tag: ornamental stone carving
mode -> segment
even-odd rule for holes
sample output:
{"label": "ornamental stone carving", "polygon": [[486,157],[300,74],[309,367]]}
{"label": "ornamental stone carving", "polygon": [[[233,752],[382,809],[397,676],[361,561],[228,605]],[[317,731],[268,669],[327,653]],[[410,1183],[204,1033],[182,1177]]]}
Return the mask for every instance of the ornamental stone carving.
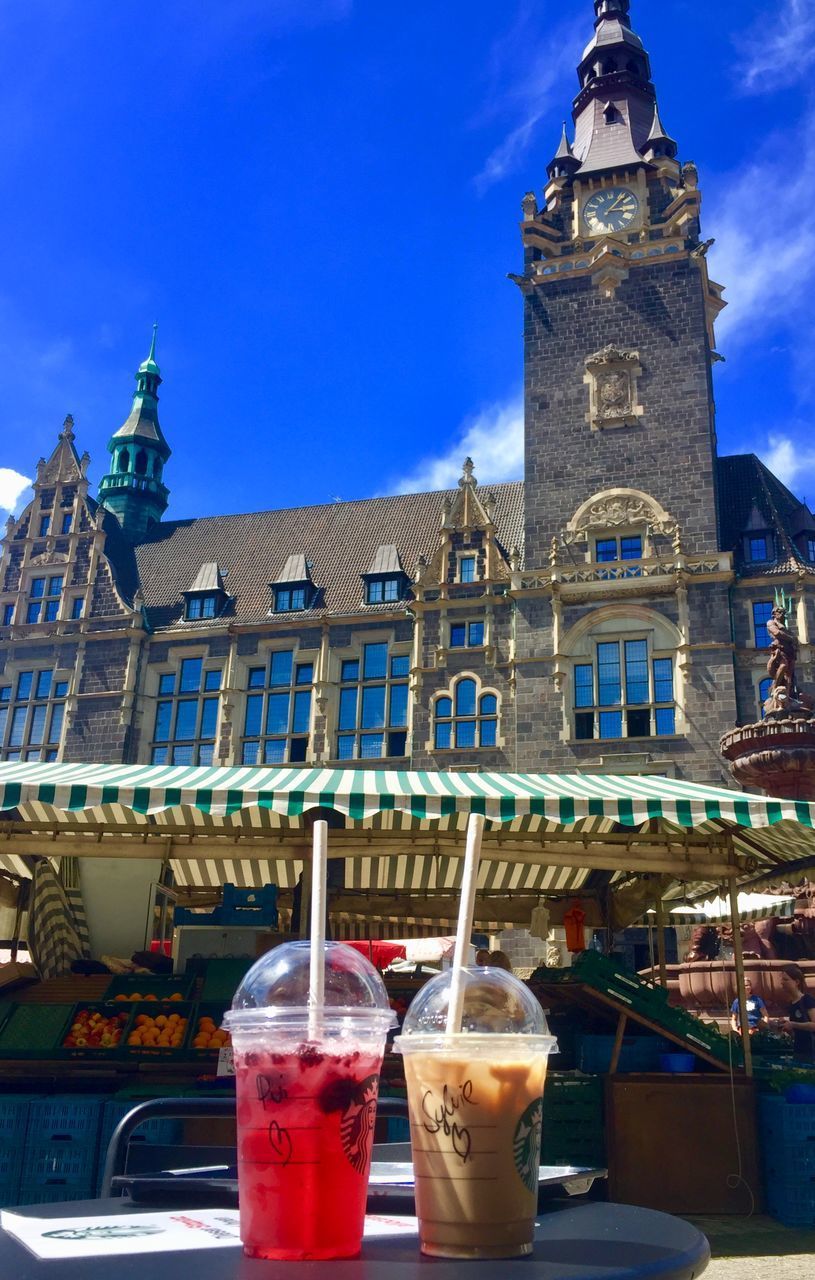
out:
{"label": "ornamental stone carving", "polygon": [[590,399],[589,424],[596,430],[634,425],[645,411],[638,401],[638,379],[642,371],[637,352],[621,349],[609,345],[587,358],[585,382],[589,388]]}

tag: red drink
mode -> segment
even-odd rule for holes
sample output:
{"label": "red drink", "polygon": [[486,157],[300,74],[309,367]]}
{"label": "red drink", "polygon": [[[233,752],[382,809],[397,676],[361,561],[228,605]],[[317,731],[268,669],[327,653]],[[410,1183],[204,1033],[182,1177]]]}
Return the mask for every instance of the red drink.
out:
{"label": "red drink", "polygon": [[276,1260],[325,1259],[357,1256],[361,1246],[383,1045],[381,1036],[302,1042],[278,1032],[271,1047],[249,1049],[235,1045],[241,1235],[246,1255]]}

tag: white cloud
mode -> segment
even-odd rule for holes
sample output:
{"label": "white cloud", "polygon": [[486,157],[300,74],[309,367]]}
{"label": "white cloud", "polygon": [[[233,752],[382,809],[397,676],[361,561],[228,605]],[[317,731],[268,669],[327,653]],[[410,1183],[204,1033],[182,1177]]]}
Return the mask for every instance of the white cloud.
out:
{"label": "white cloud", "polygon": [[[566,75],[574,77],[576,61],[575,50],[580,48],[580,33],[586,35],[586,19],[575,20],[555,28],[546,25],[540,5],[523,2],[513,26],[493,47],[490,58],[490,87],[487,98],[476,123],[502,118],[512,122],[500,143],[493,149],[475,179],[476,188],[480,194],[519,168],[536,135],[538,126],[545,116],[549,125],[553,106],[562,104],[568,94],[565,82]],[[552,157],[558,142],[557,135],[550,138],[550,148],[542,158],[543,165]]]}
{"label": "white cloud", "polygon": [[0,511],[14,512],[20,498],[24,492],[31,484],[31,480],[12,469],[0,467]]}
{"label": "white cloud", "polygon": [[746,92],[756,94],[773,91],[787,86],[807,77],[815,64],[815,11],[812,6],[812,0],[783,0],[781,7],[768,10],[739,44],[747,63],[738,67],[737,74]]}
{"label": "white cloud", "polygon": [[815,491],[815,448],[802,446],[789,436],[781,433],[770,433],[766,450],[761,450],[762,459],[771,471],[796,494],[806,495],[811,506]]}
{"label": "white cloud", "polygon": [[[815,177],[815,147],[810,141],[815,123],[814,113],[784,135],[768,138],[754,165],[709,184],[712,195],[705,213],[705,226],[714,229],[717,243],[710,257],[712,275],[726,286],[725,297],[729,305],[717,322],[717,336],[732,341],[764,335],[770,323],[777,323],[809,340],[809,301],[815,274],[815,223],[800,214],[808,206]],[[784,191],[784,198],[773,203],[773,234],[768,236],[765,220],[755,215],[760,192]]]}
{"label": "white cloud", "polygon": [[486,484],[522,478],[524,462],[524,417],[522,396],[518,395],[507,402],[490,405],[462,425],[455,442],[436,456],[424,458],[410,475],[401,478],[395,487],[396,492],[421,492],[455,487],[462,473],[462,466],[466,456],[473,459],[477,478]]}

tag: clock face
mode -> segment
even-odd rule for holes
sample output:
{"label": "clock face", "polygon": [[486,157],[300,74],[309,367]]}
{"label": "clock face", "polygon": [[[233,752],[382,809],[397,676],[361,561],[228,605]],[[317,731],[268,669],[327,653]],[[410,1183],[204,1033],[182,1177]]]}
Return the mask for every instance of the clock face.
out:
{"label": "clock face", "polygon": [[586,201],[583,211],[585,222],[591,234],[606,234],[622,231],[633,223],[639,212],[640,204],[636,195],[628,188],[614,187],[598,191]]}

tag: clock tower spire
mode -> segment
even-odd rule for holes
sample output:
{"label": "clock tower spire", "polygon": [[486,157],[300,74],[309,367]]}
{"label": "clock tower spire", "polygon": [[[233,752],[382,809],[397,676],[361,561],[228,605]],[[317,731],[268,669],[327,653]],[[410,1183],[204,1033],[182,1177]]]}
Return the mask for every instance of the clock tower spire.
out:
{"label": "clock tower spire", "polygon": [[556,154],[548,164],[542,203],[531,193],[523,200],[524,275],[512,277],[522,289],[526,311],[526,564],[533,569],[549,564],[553,542],[571,544],[575,514],[585,501],[610,490],[643,493],[680,528],[684,547],[703,555],[718,549],[715,477],[715,433],[711,367],[716,358],[713,322],[723,306],[722,288],[709,279],[700,226],[701,197],[696,166],[678,162],[678,146],[662,122],[648,52],[630,24],[630,0],[594,0],[594,31],[577,64],[578,91],[573,103],[572,130],[565,129]]}

